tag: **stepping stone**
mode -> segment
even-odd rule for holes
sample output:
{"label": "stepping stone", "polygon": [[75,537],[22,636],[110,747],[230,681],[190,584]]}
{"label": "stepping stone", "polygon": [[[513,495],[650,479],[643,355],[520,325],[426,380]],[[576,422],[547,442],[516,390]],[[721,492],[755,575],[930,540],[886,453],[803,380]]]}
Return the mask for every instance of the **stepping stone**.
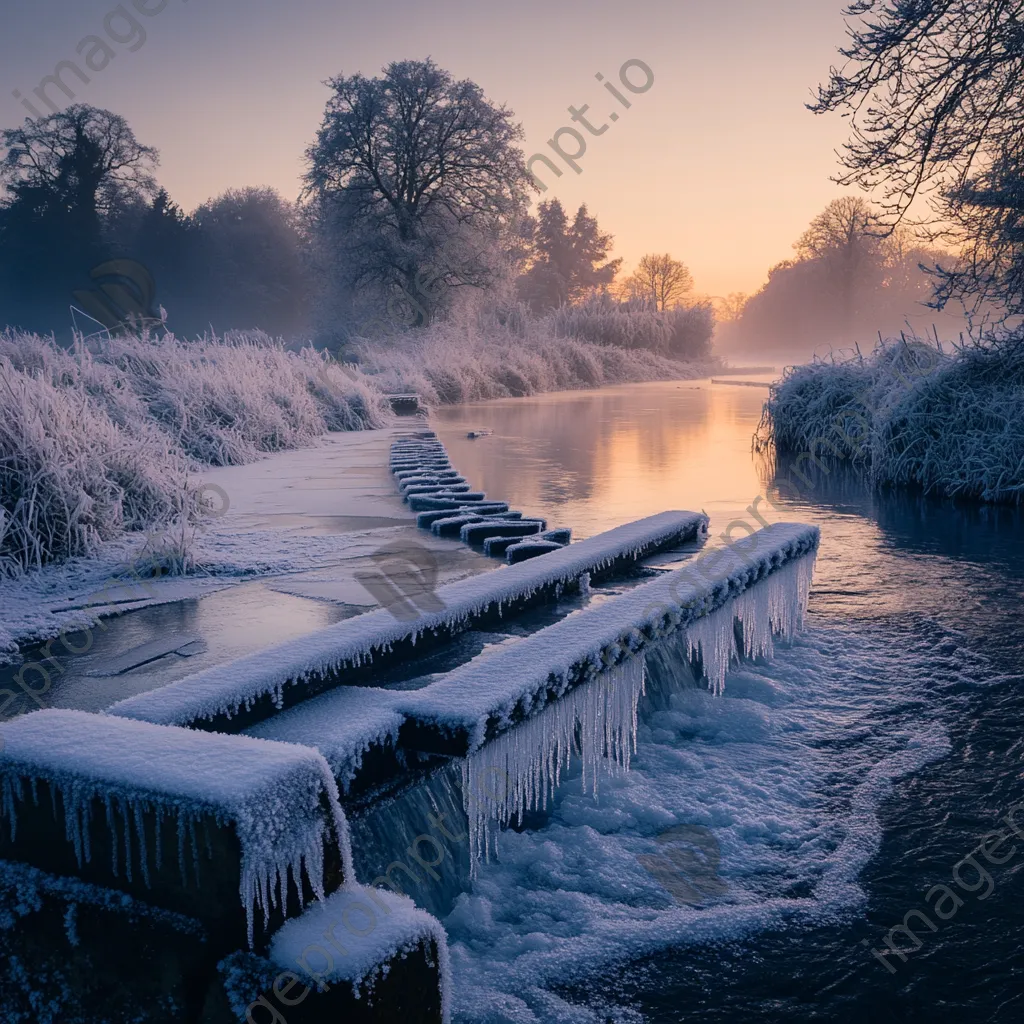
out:
{"label": "stepping stone", "polygon": [[508,518],[521,518],[521,513],[509,514],[507,503],[493,502],[475,504],[471,506],[458,504],[454,509],[424,511],[417,514],[417,526],[428,530],[435,521],[450,517],[456,513],[466,513],[471,512],[483,517],[499,514],[503,515],[508,514]]}
{"label": "stepping stone", "polygon": [[483,502],[485,497],[484,492],[469,492],[465,493],[453,494],[449,497],[442,495],[413,495],[408,500],[410,509],[417,512],[424,511],[452,509],[460,509],[465,503],[476,502]]}
{"label": "stepping stone", "polygon": [[461,540],[465,543],[473,545],[482,545],[485,539],[498,536],[519,537],[539,534],[544,528],[546,524],[543,520],[532,520],[512,521],[502,520],[477,524],[468,524],[462,528],[460,535]]}
{"label": "stepping stone", "polygon": [[402,490],[405,497],[421,494],[461,494],[470,492],[470,485],[464,483],[460,484],[436,483],[438,484],[415,485]]}
{"label": "stepping stone", "polygon": [[506,550],[506,563],[511,564],[516,564],[538,556],[562,549],[564,545],[553,542],[540,540],[534,540],[511,545]]}
{"label": "stepping stone", "polygon": [[486,538],[483,543],[484,554],[489,557],[503,557],[508,547],[521,542],[523,537],[498,536]]}
{"label": "stepping stone", "polygon": [[571,536],[572,532],[570,528],[559,528],[547,531],[541,534],[540,539],[553,542],[563,546],[571,543]]}

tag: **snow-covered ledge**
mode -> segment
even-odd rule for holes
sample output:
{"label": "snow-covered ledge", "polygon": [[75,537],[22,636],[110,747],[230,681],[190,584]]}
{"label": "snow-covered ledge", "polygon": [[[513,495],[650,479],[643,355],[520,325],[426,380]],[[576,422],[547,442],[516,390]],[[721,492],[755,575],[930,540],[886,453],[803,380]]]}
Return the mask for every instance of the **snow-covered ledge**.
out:
{"label": "snow-covered ledge", "polygon": [[[400,745],[421,751],[465,755],[512,727],[535,715],[578,684],[631,657],[650,642],[684,628],[693,651],[700,654],[706,676],[714,689],[720,691],[734,646],[734,619],[743,621],[746,654],[770,654],[773,634],[789,637],[802,624],[820,533],[817,527],[795,524],[774,524],[732,546],[716,550],[659,579],[571,617],[460,668],[420,690],[409,692],[394,706],[408,717],[400,733]],[[762,579],[766,585],[751,590]]]}
{"label": "snow-covered ledge", "polygon": [[435,595],[437,611],[426,611],[410,623],[382,608],[338,623],[327,629],[189,676],[167,686],[115,703],[106,714],[166,725],[192,726],[207,723],[223,731],[236,731],[273,715],[276,711],[336,686],[369,681],[370,672],[387,657],[408,657],[419,640],[461,632],[489,616],[503,614],[521,602],[554,597],[586,578],[596,579],[661,550],[705,538],[709,520],[702,513],[668,511],[628,524],[524,563],[508,566],[438,588]]}
{"label": "snow-covered ledge", "polygon": [[[223,929],[226,915],[241,920],[251,946],[257,912],[265,930],[274,911],[284,911],[289,892],[321,898],[342,881],[327,859],[339,858],[342,878],[353,880],[348,827],[329,766],[318,752],[307,747],[236,736],[225,736],[74,711],[50,709],[23,716],[5,725],[5,746],[0,755],[0,857],[29,863],[59,875],[77,875],[90,882],[124,890],[145,901],[187,913]],[[233,912],[224,879],[235,885]]]}

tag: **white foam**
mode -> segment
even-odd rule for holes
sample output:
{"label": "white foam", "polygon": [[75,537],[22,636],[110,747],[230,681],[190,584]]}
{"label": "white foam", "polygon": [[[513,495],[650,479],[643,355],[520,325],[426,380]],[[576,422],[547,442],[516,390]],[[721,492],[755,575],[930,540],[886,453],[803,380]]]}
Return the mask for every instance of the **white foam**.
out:
{"label": "white foam", "polygon": [[[637,750],[628,773],[610,773],[602,780],[599,802],[577,772],[564,773],[549,805],[553,816],[542,830],[502,833],[500,860],[481,865],[472,892],[462,896],[446,920],[456,981],[456,1020],[480,1024],[552,1020],[550,988],[667,948],[737,939],[767,929],[835,921],[857,912],[866,898],[857,878],[881,845],[878,809],[898,779],[945,755],[950,744],[935,710],[921,714],[921,702],[934,693],[934,678],[968,678],[977,673],[940,651],[933,635],[897,645],[885,628],[868,626],[858,632],[840,627],[795,637],[792,647],[779,646],[773,664],[742,664],[731,672],[724,698],[707,689],[681,686],[663,703],[641,703]],[[650,865],[666,851],[657,836],[680,825],[708,831],[720,849],[721,860],[709,877],[697,878],[698,899],[688,903],[673,895]],[[599,1022],[608,1019],[575,1005],[565,1019]]]}

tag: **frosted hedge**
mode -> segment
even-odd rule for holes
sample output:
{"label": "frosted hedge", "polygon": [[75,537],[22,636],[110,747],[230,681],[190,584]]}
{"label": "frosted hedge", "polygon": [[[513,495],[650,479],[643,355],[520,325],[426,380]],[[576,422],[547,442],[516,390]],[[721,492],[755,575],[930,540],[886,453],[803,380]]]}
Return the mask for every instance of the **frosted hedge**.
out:
{"label": "frosted hedge", "polygon": [[830,459],[861,466],[876,484],[910,486],[930,494],[1018,504],[1024,499],[1024,347],[967,348],[950,355],[918,342],[899,342],[881,345],[871,354],[833,362],[818,362],[789,369],[767,403],[756,443],[779,454],[816,459],[827,468]]}

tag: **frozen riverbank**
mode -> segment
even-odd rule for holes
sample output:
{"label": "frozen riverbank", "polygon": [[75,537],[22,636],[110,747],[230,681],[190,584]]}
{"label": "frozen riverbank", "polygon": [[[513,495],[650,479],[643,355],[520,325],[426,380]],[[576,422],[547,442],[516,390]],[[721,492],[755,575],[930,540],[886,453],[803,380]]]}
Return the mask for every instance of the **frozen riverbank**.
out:
{"label": "frozen riverbank", "polygon": [[[439,582],[450,582],[494,565],[457,541],[432,536],[416,529],[415,519],[400,498],[387,467],[389,446],[395,434],[406,427],[327,434],[318,447],[276,454],[246,466],[209,468],[197,482],[215,510],[196,526],[194,540],[199,572],[183,577],[148,578],[151,569],[144,535],[131,534],[102,546],[93,557],[50,566],[0,585],[0,650],[9,660],[20,646],[64,634],[70,646],[80,649],[89,641],[69,635],[86,630],[104,616],[197,600],[228,589],[239,591],[237,597],[217,597],[227,617],[233,604],[253,603],[247,591],[257,586],[265,592],[256,604],[280,605],[276,625],[263,621],[261,630],[247,630],[243,648],[251,651],[378,605],[376,600],[355,577],[372,565],[372,555],[384,544],[406,538],[441,554]],[[190,671],[198,668],[205,658],[191,662]],[[222,653],[243,653],[235,646]],[[208,634],[217,620],[202,628]]]}

